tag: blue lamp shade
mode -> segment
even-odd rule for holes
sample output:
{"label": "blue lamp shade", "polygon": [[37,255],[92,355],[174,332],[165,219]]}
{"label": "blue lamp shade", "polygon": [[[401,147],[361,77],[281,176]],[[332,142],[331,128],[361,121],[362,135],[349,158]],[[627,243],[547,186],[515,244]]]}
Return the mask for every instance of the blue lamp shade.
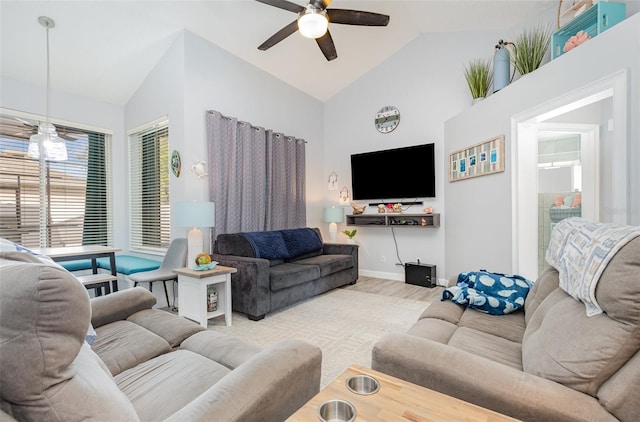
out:
{"label": "blue lamp shade", "polygon": [[344,209],[340,207],[328,207],[323,209],[323,215],[325,223],[339,223],[344,221]]}
{"label": "blue lamp shade", "polygon": [[213,202],[199,201],[188,201],[184,202],[179,202],[175,203],[174,208],[175,225],[181,227],[215,227],[215,205]]}

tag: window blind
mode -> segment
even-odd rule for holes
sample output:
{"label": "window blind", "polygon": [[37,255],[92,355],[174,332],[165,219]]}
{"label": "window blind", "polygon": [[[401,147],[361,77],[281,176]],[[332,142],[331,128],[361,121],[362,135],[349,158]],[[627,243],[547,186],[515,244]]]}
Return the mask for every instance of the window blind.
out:
{"label": "window blind", "polygon": [[57,124],[57,131],[65,141],[69,158],[65,161],[42,161],[28,157],[27,152],[30,135],[37,129],[38,121],[2,114],[0,120],[0,236],[25,246],[33,248],[44,247],[75,246],[86,244],[112,245],[111,154],[111,135]]}
{"label": "window blind", "polygon": [[154,253],[165,252],[170,242],[170,212],[169,189],[169,135],[168,120],[163,120],[149,124],[143,128],[129,133],[130,163],[130,250]]}

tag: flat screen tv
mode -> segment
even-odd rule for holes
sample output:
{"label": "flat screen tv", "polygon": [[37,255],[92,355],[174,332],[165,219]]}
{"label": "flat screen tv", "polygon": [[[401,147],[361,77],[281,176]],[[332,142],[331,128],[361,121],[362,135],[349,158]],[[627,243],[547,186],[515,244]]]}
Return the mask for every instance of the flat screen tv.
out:
{"label": "flat screen tv", "polygon": [[354,200],[376,200],[383,201],[393,199],[397,200],[419,198],[435,198],[435,164],[434,143],[355,154],[351,155],[352,193]]}

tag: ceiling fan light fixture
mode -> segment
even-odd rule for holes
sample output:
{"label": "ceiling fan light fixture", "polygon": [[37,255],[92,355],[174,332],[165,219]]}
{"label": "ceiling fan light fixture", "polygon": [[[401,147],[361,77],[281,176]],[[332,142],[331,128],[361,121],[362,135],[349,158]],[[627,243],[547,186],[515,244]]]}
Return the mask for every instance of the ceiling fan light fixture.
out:
{"label": "ceiling fan light fixture", "polygon": [[309,4],[305,11],[301,15],[298,20],[298,27],[301,34],[306,37],[316,39],[322,37],[327,32],[328,26],[328,20],[325,11],[317,9]]}

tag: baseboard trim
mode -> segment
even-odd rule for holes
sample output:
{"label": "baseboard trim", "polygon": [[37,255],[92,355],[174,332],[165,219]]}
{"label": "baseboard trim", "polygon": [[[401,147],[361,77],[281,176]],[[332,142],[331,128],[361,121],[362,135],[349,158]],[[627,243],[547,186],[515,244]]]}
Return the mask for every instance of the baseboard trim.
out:
{"label": "baseboard trim", "polygon": [[359,274],[363,276],[378,278],[391,280],[404,281],[404,273],[394,273],[375,271],[368,270],[364,270],[360,269]]}
{"label": "baseboard trim", "polygon": [[[368,270],[364,270],[360,269],[359,271],[359,275],[369,277],[379,278],[384,279],[391,280],[395,280],[404,282],[405,278],[404,274],[375,271]],[[437,280],[437,285],[447,287],[449,282],[447,279],[439,278]]]}

